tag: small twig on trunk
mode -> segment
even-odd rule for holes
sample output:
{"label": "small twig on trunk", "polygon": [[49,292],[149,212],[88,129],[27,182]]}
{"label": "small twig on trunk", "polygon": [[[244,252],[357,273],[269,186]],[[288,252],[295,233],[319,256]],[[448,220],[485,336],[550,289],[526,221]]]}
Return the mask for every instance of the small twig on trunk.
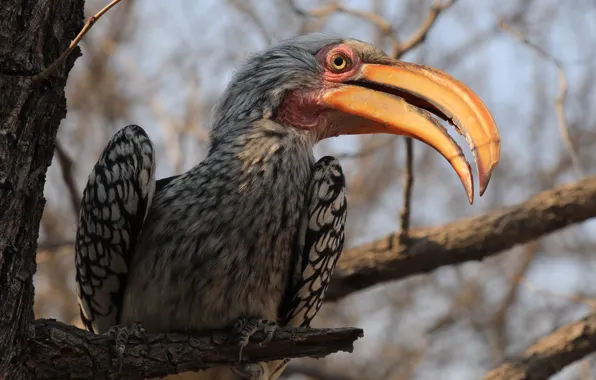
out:
{"label": "small twig on trunk", "polygon": [[74,178],[73,171],[73,161],[64,150],[61,144],[57,140],[55,149],[60,166],[62,174],[63,179],[68,191],[71,204],[76,219],[78,215],[80,205],[80,197],[78,192]]}
{"label": "small twig on trunk", "polygon": [[47,78],[56,70],[59,65],[63,63],[66,59],[72,52],[81,40],[86,34],[93,26],[97,20],[98,20],[114,6],[122,0],[113,0],[96,14],[90,17],[79,33],[71,43],[68,49],[63,53],[43,71],[32,78],[33,83],[39,82]]}

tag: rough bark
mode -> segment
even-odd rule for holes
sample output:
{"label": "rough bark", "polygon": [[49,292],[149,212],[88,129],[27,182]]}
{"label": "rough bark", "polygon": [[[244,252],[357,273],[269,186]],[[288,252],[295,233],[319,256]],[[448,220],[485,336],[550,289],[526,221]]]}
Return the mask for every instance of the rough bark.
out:
{"label": "rough bark", "polygon": [[506,361],[485,375],[482,380],[499,380],[503,379],[514,380],[538,380],[547,379],[568,365],[582,358],[596,350],[596,314],[591,314],[583,319],[573,322],[562,327],[550,334],[541,338],[517,357]]}
{"label": "rough bark", "polygon": [[[77,328],[52,320],[38,320],[34,322],[35,336],[31,343],[30,355],[25,364],[36,379],[109,379],[111,374],[117,373],[117,365],[114,354],[112,341],[106,336],[98,336]],[[177,334],[164,334],[148,335],[145,343],[133,337],[130,339],[118,379],[128,379],[152,378],[182,371],[195,371],[219,365],[237,364],[239,356],[239,348],[226,332],[221,331],[192,336]],[[275,360],[290,357],[322,357],[331,353],[342,351],[352,352],[354,341],[363,335],[363,330],[355,328],[323,329],[297,329],[285,328],[277,331],[272,341],[262,347],[257,343],[266,337],[262,334],[255,334],[255,341],[243,349],[242,357],[243,361]]]}
{"label": "rough bark", "polygon": [[596,177],[590,177],[580,181],[537,194],[521,204],[496,210],[480,216],[456,221],[439,227],[410,230],[407,241],[400,244],[400,233],[393,233],[379,240],[354,248],[345,250],[336,268],[326,296],[327,301],[337,300],[353,292],[388,281],[394,281],[410,276],[429,272],[445,265],[452,265],[474,260],[480,260],[499,253],[505,250],[541,237],[560,229],[596,216]]}
{"label": "rough bark", "polygon": [[66,113],[65,87],[67,76],[79,54],[78,50],[46,80],[34,82],[31,77],[43,70],[66,49],[82,25],[83,15],[83,1],[58,1],[42,0],[34,1],[4,0],[0,5],[0,278],[0,379],[30,378],[23,364],[29,348],[27,342],[30,324],[33,318],[33,283],[32,278],[36,268],[35,259],[37,235],[44,204],[43,191],[46,171],[52,160],[56,133],[60,122]]}

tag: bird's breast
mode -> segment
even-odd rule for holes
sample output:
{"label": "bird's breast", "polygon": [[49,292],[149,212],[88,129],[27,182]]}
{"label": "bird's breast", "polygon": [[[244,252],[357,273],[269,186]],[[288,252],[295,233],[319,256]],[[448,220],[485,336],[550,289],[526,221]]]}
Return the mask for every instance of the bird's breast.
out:
{"label": "bird's breast", "polygon": [[295,241],[304,202],[304,194],[308,178],[288,180],[284,185],[279,178],[265,180],[268,173],[261,173],[263,182],[245,181],[239,173],[234,179],[234,172],[227,178],[219,179],[212,177],[207,172],[198,177],[183,177],[156,196],[148,215],[130,266],[130,270],[121,323],[137,321],[143,323],[147,331],[156,332],[223,328],[232,325],[239,317],[257,317],[275,321],[289,275]]}

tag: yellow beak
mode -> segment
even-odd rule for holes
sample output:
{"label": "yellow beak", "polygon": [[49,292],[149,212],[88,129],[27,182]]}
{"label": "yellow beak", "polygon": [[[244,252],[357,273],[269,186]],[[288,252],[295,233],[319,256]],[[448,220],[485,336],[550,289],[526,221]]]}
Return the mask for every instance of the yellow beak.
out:
{"label": "yellow beak", "polygon": [[370,64],[363,64],[358,75],[350,83],[326,91],[322,101],[329,107],[345,113],[364,118],[371,122],[345,125],[342,130],[341,134],[358,134],[385,133],[408,136],[424,142],[435,149],[447,159],[459,177],[468,196],[469,202],[473,203],[473,182],[470,167],[461,149],[431,113],[453,124],[459,133],[464,135],[473,153],[478,170],[480,189],[480,196],[486,191],[492,172],[500,159],[500,137],[495,123],[490,113],[478,96],[462,83],[447,74],[432,68],[416,64],[395,61],[392,65]]}

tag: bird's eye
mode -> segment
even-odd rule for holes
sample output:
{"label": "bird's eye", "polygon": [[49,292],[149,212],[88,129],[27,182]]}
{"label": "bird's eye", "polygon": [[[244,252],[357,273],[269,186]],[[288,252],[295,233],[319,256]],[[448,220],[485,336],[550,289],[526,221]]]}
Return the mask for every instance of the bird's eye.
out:
{"label": "bird's eye", "polygon": [[344,70],[348,69],[351,64],[350,60],[347,56],[342,53],[335,53],[330,56],[329,63],[330,68],[334,71],[339,72],[346,71]]}

